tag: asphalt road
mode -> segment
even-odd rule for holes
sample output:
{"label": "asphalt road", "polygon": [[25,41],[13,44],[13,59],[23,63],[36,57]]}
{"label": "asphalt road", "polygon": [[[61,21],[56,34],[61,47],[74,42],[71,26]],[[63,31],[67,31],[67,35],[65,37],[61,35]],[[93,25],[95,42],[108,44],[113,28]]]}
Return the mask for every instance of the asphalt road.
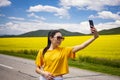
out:
{"label": "asphalt road", "polygon": [[[8,56],[0,54],[0,80],[39,80],[39,75],[35,72],[35,68],[34,61],[32,60],[25,59],[16,57]],[[64,76],[64,80],[120,80],[120,77],[118,76],[114,76],[101,73],[94,72],[86,70],[84,70],[76,68],[70,67],[69,70],[70,68],[70,73]]]}

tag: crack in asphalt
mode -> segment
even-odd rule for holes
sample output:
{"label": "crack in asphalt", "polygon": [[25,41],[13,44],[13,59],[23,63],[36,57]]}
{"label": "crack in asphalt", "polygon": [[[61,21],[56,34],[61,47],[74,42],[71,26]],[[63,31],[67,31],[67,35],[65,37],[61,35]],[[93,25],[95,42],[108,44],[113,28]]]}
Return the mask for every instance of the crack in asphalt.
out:
{"label": "crack in asphalt", "polygon": [[84,77],[88,77],[99,76],[105,76],[102,74],[99,74],[95,75],[91,75],[79,76],[70,77],[66,77],[63,79],[75,78]]}
{"label": "crack in asphalt", "polygon": [[38,77],[25,73],[21,71],[18,71],[18,72],[26,75],[34,78],[38,78]]}

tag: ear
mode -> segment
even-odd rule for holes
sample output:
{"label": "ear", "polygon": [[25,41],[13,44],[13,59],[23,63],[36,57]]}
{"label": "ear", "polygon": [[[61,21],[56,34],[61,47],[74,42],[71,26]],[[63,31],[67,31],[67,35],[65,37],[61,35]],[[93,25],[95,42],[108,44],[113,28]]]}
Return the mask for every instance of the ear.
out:
{"label": "ear", "polygon": [[51,42],[53,40],[54,39],[50,36],[49,38]]}

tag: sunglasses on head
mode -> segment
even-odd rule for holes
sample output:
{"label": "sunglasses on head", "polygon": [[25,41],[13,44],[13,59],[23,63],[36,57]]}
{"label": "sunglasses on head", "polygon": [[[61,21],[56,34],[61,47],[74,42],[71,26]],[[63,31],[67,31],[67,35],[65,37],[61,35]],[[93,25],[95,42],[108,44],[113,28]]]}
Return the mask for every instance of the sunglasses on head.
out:
{"label": "sunglasses on head", "polygon": [[60,36],[58,36],[54,38],[57,38],[57,40],[64,40],[64,37]]}

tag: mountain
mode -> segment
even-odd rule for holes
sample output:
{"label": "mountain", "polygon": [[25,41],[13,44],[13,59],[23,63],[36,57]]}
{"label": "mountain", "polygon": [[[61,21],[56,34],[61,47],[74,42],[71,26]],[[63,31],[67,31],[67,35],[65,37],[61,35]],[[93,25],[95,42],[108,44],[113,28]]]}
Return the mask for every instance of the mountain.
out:
{"label": "mountain", "polygon": [[[40,37],[47,36],[49,31],[51,30],[36,30],[38,31],[33,31],[22,34],[18,35],[4,35],[0,36],[1,37]],[[116,34],[120,34],[120,27],[116,28],[114,28],[112,29],[99,31],[99,34],[102,35],[107,35]],[[75,32],[71,32],[63,29],[59,29],[60,31],[63,35],[64,36],[75,36],[86,35],[81,33]],[[88,35],[89,35],[89,34],[88,33]]]}
{"label": "mountain", "polygon": [[112,29],[99,31],[99,34],[102,35],[107,35],[116,34],[120,34],[120,27],[116,28],[114,28]]}
{"label": "mountain", "polygon": [[[38,31],[33,31],[19,35],[16,36],[23,37],[34,37],[43,36],[47,36],[49,31],[51,30],[36,30]],[[84,35],[84,34],[76,32],[70,32],[63,29],[59,29],[59,30],[63,35],[64,36],[71,36]]]}
{"label": "mountain", "polygon": [[[51,30],[36,30],[38,31],[33,31],[19,35],[16,36],[23,37],[34,37],[43,36],[47,36],[49,31]],[[105,35],[116,34],[120,34],[120,27],[116,28],[115,28],[107,30],[103,30],[98,33],[101,35]],[[63,29],[59,29],[61,33],[65,36],[75,36],[86,35],[81,33],[75,32],[71,32]]]}

